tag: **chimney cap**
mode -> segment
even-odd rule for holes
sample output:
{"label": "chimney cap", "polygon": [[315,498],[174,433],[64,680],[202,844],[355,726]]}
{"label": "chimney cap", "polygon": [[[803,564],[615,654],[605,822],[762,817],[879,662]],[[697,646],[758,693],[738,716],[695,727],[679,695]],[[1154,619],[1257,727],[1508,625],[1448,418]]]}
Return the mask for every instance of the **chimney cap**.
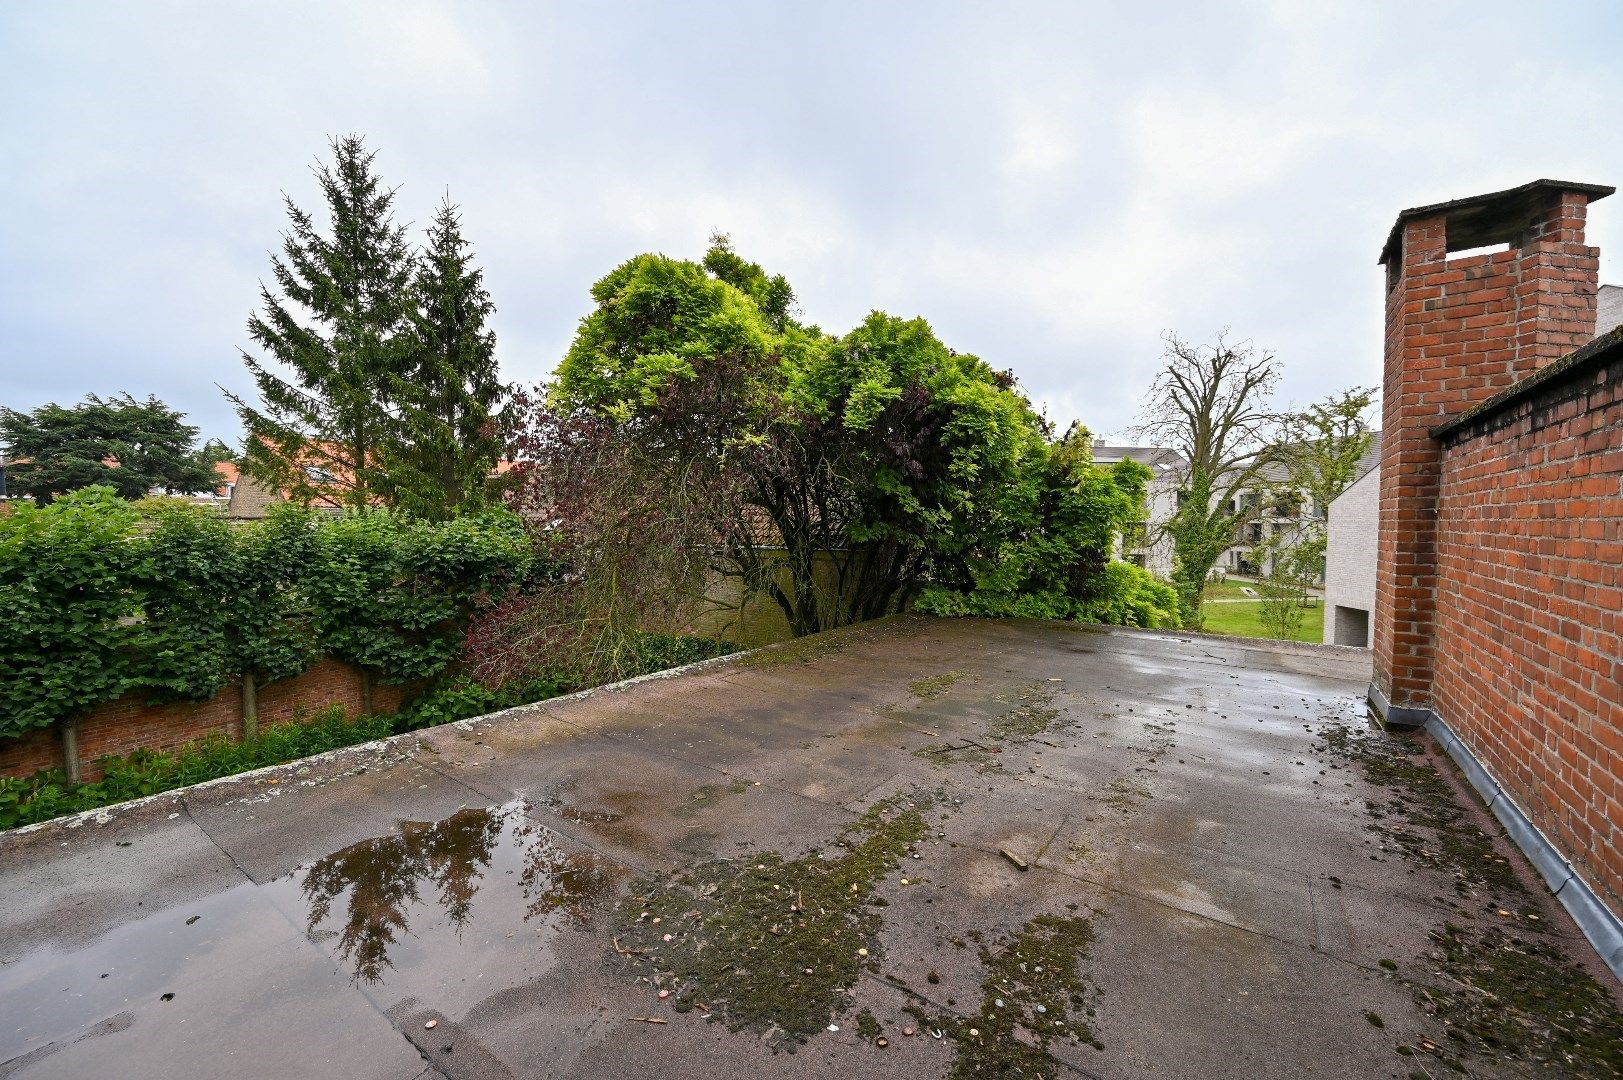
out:
{"label": "chimney cap", "polygon": [[1570,192],[1586,194],[1591,203],[1614,193],[1616,187],[1545,179],[1539,179],[1515,188],[1406,209],[1399,214],[1382,250],[1378,263],[1387,264],[1400,249],[1404,225],[1411,219],[1446,214],[1450,250],[1456,251],[1509,241],[1528,225],[1548,194]]}

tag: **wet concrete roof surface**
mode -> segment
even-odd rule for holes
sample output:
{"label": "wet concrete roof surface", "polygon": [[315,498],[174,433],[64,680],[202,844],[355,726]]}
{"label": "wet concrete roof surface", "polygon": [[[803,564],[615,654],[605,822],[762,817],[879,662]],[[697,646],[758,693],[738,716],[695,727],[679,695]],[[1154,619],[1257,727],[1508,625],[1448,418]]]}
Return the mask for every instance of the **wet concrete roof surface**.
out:
{"label": "wet concrete roof surface", "polygon": [[[631,686],[501,714],[0,839],[0,1077],[336,1076],[346,1080],[558,1076],[939,1076],[994,1071],[1096,1076],[1408,1076],[1442,1028],[1406,982],[1446,921],[1471,915],[1460,875],[1406,856],[1365,805],[1384,796],[1321,736],[1361,722],[1365,653],[1032,623],[903,619]],[[1531,893],[1518,911],[1579,965],[1590,963],[1558,910]],[[1472,1059],[1473,1073],[1498,1076],[1500,1062]]]}

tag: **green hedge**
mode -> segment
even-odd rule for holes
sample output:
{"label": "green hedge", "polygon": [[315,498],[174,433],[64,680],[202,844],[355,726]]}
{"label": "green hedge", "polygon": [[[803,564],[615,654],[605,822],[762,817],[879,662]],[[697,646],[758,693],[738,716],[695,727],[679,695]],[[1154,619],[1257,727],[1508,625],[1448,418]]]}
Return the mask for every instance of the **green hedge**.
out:
{"label": "green hedge", "polygon": [[239,674],[263,683],[294,676],[324,654],[360,665],[388,683],[438,677],[458,654],[471,612],[526,572],[528,541],[517,517],[505,511],[430,523],[382,509],[327,515],[279,505],[265,522],[235,525],[205,509],[167,498],[130,504],[103,486],[74,492],[43,508],[22,503],[0,518],[0,737],[13,736],[79,716],[131,690],[149,690],[155,700],[207,700]]}

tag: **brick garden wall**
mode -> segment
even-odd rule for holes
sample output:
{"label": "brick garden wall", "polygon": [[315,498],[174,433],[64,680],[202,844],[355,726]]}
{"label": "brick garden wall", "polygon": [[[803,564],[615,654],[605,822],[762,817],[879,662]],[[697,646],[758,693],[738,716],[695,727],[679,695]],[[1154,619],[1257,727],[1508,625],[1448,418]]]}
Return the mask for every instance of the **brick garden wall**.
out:
{"label": "brick garden wall", "polygon": [[[148,693],[134,692],[103,705],[78,721],[79,754],[83,780],[95,780],[101,775],[100,758],[127,754],[136,749],[172,750],[212,734],[241,737],[243,716],[241,686],[234,682],[205,703],[180,702],[151,706]],[[353,716],[365,712],[364,680],[359,668],[325,658],[297,677],[259,687],[256,699],[259,726],[295,719],[300,711],[312,712],[336,703],[345,706]],[[63,738],[58,728],[36,730],[16,739],[0,739],[0,776],[25,776],[44,769],[66,768]],[[374,680],[371,692],[374,712],[396,711],[411,688],[381,684]]]}
{"label": "brick garden wall", "polygon": [[1443,437],[1436,529],[1437,588],[1431,704],[1614,911],[1623,912],[1623,550],[1623,346],[1609,362],[1546,380],[1526,396],[1469,421]]}

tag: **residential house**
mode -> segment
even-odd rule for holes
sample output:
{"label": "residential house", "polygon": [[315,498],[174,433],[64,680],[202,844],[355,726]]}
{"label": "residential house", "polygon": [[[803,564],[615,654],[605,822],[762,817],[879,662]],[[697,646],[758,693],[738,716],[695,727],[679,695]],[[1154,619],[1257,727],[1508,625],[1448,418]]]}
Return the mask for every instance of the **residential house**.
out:
{"label": "residential house", "polygon": [[1095,465],[1108,466],[1129,459],[1149,468],[1152,474],[1146,493],[1146,521],[1144,526],[1121,540],[1120,558],[1145,568],[1157,578],[1168,579],[1172,571],[1172,542],[1165,529],[1180,504],[1183,476],[1188,462],[1177,452],[1168,448],[1108,445],[1103,439],[1093,442],[1092,457]]}

